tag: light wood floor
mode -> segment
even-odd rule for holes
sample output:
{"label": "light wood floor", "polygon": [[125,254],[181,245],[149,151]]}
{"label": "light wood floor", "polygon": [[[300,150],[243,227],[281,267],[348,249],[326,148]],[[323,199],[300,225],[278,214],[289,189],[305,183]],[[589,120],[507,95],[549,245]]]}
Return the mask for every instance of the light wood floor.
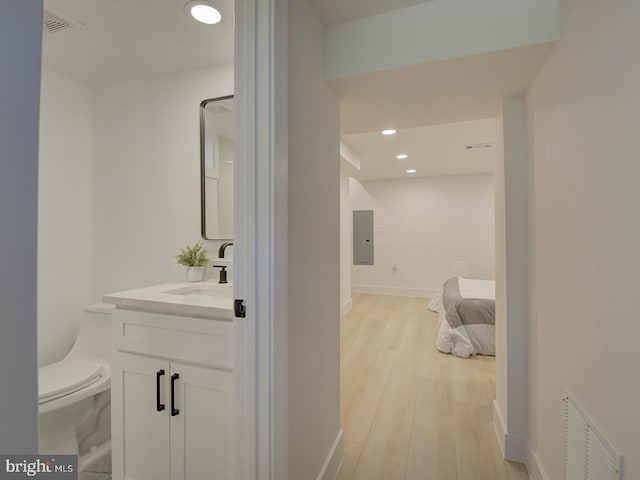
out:
{"label": "light wood floor", "polygon": [[435,347],[437,315],[427,310],[426,299],[369,295],[354,295],[352,311],[341,321],[341,388],[342,420],[345,442],[345,458],[337,480],[521,480],[529,478],[523,465],[502,461],[492,421],[492,401],[495,397],[495,358],[479,356],[466,360],[438,352]]}

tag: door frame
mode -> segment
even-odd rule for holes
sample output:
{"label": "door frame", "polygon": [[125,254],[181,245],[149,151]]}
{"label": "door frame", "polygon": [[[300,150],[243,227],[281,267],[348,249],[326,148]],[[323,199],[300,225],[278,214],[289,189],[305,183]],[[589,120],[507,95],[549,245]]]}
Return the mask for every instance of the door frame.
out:
{"label": "door frame", "polygon": [[237,480],[271,480],[288,478],[287,425],[287,236],[288,198],[287,194],[288,130],[287,80],[288,74],[287,0],[236,0],[235,92],[236,98],[236,154],[235,169],[234,296],[246,303],[246,318],[235,318],[236,327],[235,356],[236,364]]}
{"label": "door frame", "polygon": [[[287,243],[287,21],[287,0],[236,0],[236,34],[235,89],[238,99],[235,190],[235,296],[246,300],[247,317],[234,320],[239,327],[236,339],[237,383],[237,453],[238,479],[261,480],[287,478]],[[7,81],[12,87],[22,81],[26,95],[21,99],[27,132],[6,146],[10,152],[12,148],[23,149],[26,144],[24,171],[9,172],[21,185],[20,198],[26,202],[25,227],[17,230],[23,246],[27,240],[27,256],[33,259],[36,239],[37,171],[37,127],[40,71],[42,0],[34,0],[9,9],[9,18],[15,21],[6,38],[18,38],[21,49],[0,52],[10,59],[28,55],[26,66]],[[11,433],[11,439],[0,434],[0,443],[10,445],[15,453],[36,452],[38,438],[35,292],[36,288],[36,261],[27,261],[23,300],[15,314],[20,320],[19,341],[11,340],[19,348],[10,352],[22,365],[21,382],[11,381],[12,401],[22,408],[10,410],[22,427]],[[11,272],[10,279],[15,285],[15,275]]]}

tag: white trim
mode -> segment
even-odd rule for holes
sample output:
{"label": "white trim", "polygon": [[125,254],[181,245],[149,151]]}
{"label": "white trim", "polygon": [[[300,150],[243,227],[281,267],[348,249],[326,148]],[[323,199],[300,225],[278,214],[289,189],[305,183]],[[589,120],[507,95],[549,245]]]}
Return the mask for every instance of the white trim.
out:
{"label": "white trim", "polygon": [[235,225],[234,240],[234,296],[246,302],[246,318],[236,318],[235,358],[236,362],[236,479],[241,480],[271,480],[288,477],[287,436],[287,318],[287,198],[287,74],[288,9],[287,0],[248,0],[235,3],[236,15],[235,81],[236,109],[236,147],[234,210]]}
{"label": "white trim", "polygon": [[494,427],[497,437],[502,455],[506,460],[523,463],[526,463],[527,455],[527,438],[523,435],[510,433],[506,430],[503,416],[499,408],[496,400],[493,400],[494,420]]}
{"label": "white trim", "polygon": [[340,317],[341,319],[352,310],[352,301],[351,297],[348,301],[343,304],[341,308]]}
{"label": "white trim", "polygon": [[[255,109],[255,99],[253,83],[249,80],[254,78],[255,62],[255,31],[252,27],[255,22],[256,8],[251,2],[235,2],[236,31],[235,36],[235,95],[237,104],[234,181],[234,297],[244,299],[253,307],[255,301],[253,295],[249,299],[249,292],[253,290],[251,283],[255,261],[251,245],[247,239],[253,238],[253,226],[251,220],[255,213],[251,211],[251,205],[255,203],[254,197],[253,178],[255,142],[255,131],[251,117]],[[248,308],[248,319],[234,319],[235,329],[234,362],[236,411],[236,477],[240,480],[255,480],[259,478],[257,460],[257,389],[255,322],[253,315],[254,308]]]}
{"label": "white trim", "polygon": [[506,458],[505,453],[505,428],[503,419],[496,400],[494,398],[493,403],[493,422],[495,431],[499,445],[500,450],[503,458]]}
{"label": "white trim", "polygon": [[270,120],[272,140],[270,189],[272,197],[272,211],[270,217],[270,226],[272,242],[270,259],[273,270],[273,278],[270,287],[270,294],[273,302],[271,316],[272,321],[271,342],[272,368],[271,385],[272,418],[271,435],[272,479],[289,479],[289,403],[288,376],[289,372],[288,357],[288,226],[289,204],[288,196],[289,134],[288,114],[289,76],[288,62],[289,48],[288,13],[289,5],[288,0],[271,0],[270,22],[273,57],[270,64],[273,86],[270,102]]}
{"label": "white trim", "polygon": [[531,446],[530,442],[527,442],[527,459],[526,464],[529,475],[531,480],[549,480],[549,477],[544,470],[542,466],[541,462],[539,458]]}
{"label": "white trim", "polygon": [[397,287],[368,285],[352,285],[352,293],[372,294],[396,296],[431,298],[437,294],[438,290],[427,289],[423,288]]}
{"label": "white trim", "polygon": [[340,430],[333,444],[317,478],[317,480],[335,480],[342,464],[344,454],[343,437],[343,431]]}

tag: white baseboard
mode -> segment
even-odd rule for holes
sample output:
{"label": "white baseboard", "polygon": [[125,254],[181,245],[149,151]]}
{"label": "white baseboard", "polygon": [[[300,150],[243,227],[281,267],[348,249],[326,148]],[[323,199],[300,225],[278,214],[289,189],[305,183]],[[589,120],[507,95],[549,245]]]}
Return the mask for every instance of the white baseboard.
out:
{"label": "white baseboard", "polygon": [[339,471],[340,466],[341,466],[344,454],[343,436],[343,432],[341,429],[337,436],[317,478],[317,480],[335,480]]}
{"label": "white baseboard", "polygon": [[341,306],[340,317],[341,319],[352,310],[352,300],[351,298]]}
{"label": "white baseboard", "polygon": [[497,401],[493,400],[494,420],[494,427],[498,440],[502,455],[506,460],[523,463],[526,463],[527,459],[527,440],[525,436],[520,434],[514,434],[510,433],[506,430],[503,417],[498,407]]}
{"label": "white baseboard", "polygon": [[527,459],[526,464],[529,475],[531,480],[550,480],[543,468],[539,458],[532,448],[531,444],[527,441]]}
{"label": "white baseboard", "polygon": [[506,458],[505,453],[505,431],[504,422],[496,400],[493,400],[493,419],[494,427],[497,438],[499,445],[500,450],[502,454],[503,458]]}
{"label": "white baseboard", "polygon": [[421,288],[397,287],[366,285],[352,285],[352,293],[375,294],[379,295],[402,296],[414,297],[431,298],[437,294],[438,290],[434,290]]}
{"label": "white baseboard", "polygon": [[504,420],[495,400],[493,401],[494,409],[494,427],[497,435],[500,448],[504,458],[508,460],[524,463],[526,467],[531,480],[550,480],[543,468],[539,458],[533,450],[529,441],[521,435],[514,435],[505,432]]}

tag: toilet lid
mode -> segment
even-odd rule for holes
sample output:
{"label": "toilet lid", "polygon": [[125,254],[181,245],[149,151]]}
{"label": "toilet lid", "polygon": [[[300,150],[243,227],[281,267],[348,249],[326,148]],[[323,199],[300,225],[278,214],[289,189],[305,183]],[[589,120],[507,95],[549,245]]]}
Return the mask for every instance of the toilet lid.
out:
{"label": "toilet lid", "polygon": [[39,368],[38,382],[39,386],[39,403],[43,403],[49,401],[65,396],[80,390],[94,383],[104,376],[104,370],[101,364],[73,358],[66,358],[61,361],[48,365]]}

